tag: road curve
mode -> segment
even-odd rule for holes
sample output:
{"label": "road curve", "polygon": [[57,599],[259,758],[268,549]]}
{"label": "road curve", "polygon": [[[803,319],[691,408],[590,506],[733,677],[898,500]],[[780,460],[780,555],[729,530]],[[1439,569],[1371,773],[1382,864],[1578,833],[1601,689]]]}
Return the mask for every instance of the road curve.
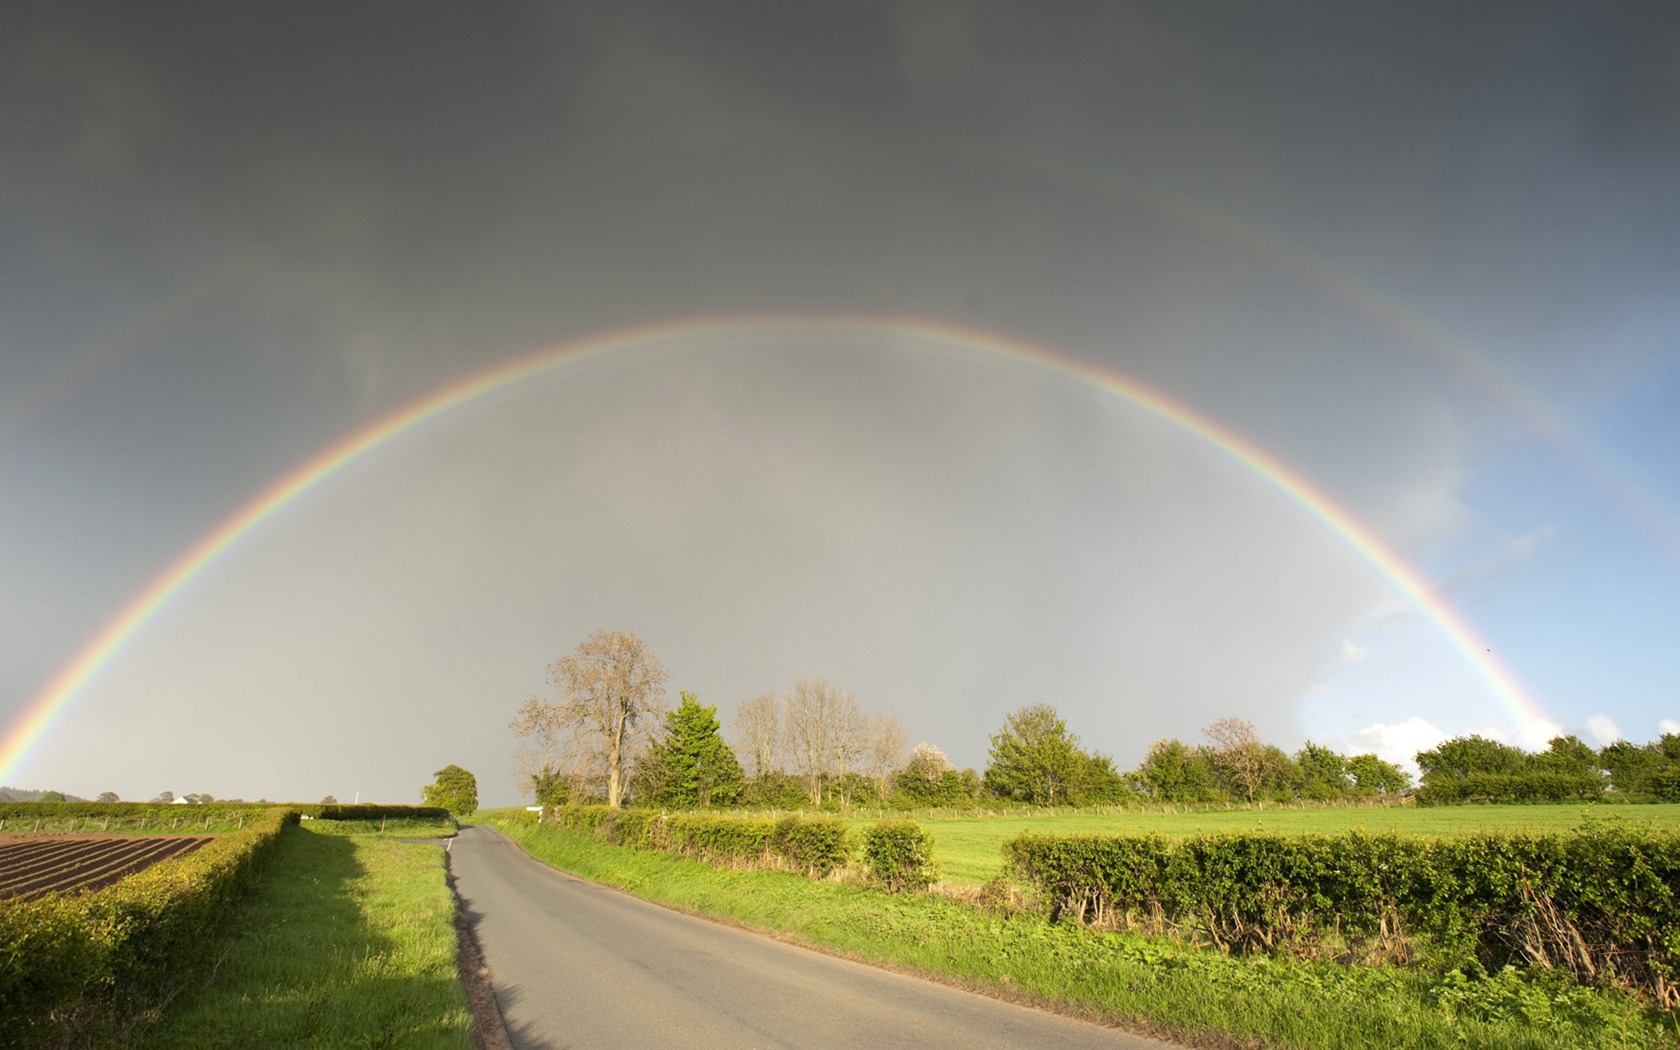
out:
{"label": "road curve", "polygon": [[484,826],[464,826],[451,847],[451,865],[466,918],[476,932],[513,1045],[524,1050],[572,1048],[777,1047],[853,1048],[908,1047],[1016,1048],[1035,1047],[1165,1050],[1167,1044],[857,964],[672,911],[556,871],[528,857],[510,839]]}

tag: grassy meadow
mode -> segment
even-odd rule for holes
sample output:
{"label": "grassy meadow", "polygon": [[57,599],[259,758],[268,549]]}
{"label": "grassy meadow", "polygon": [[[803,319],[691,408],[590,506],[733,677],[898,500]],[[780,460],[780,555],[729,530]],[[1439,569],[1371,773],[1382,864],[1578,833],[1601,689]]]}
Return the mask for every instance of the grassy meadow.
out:
{"label": "grassy meadow", "polygon": [[[236,907],[228,932],[215,942],[212,965],[163,1010],[159,1021],[141,1032],[133,1044],[147,1048],[341,1047],[368,1050],[399,1047],[420,1050],[465,1050],[472,1046],[470,1013],[457,976],[453,898],[445,882],[443,853],[435,846],[399,842],[394,820],[381,835],[377,822],[313,820],[287,829],[254,894]],[[403,821],[403,837],[453,834],[453,825]]]}
{"label": "grassy meadow", "polygon": [[[1154,936],[1097,932],[1069,923],[1052,924],[1039,912],[972,905],[941,894],[887,894],[845,878],[816,881],[785,872],[720,870],[679,856],[619,847],[509,812],[490,819],[534,857],[566,871],[678,909],[732,921],[830,952],[925,974],[937,979],[1203,1045],[1267,1045],[1333,1050],[1394,1047],[1651,1048],[1680,1046],[1676,1017],[1645,1008],[1624,993],[1576,987],[1553,975],[1507,971],[1482,981],[1424,966],[1349,966],[1331,962],[1220,954]],[[958,834],[944,836],[948,859],[952,842],[987,858],[987,879],[1002,866],[990,843],[1061,820],[1060,831],[1114,830],[1124,815],[1038,817],[923,821],[937,835],[956,826]],[[1179,834],[1197,834],[1202,825],[1181,824]]]}
{"label": "grassy meadow", "polygon": [[[1618,822],[1637,827],[1680,830],[1680,804],[1622,806],[1582,805],[1360,806],[1208,809],[1183,812],[1114,809],[1028,813],[978,814],[960,811],[927,811],[911,815],[933,836],[935,861],[941,881],[960,886],[979,886],[1002,874],[1002,843],[1024,832],[1046,835],[1154,835],[1176,838],[1227,833],[1338,834],[1356,830],[1374,834],[1446,838],[1489,832],[1564,832],[1579,827],[1585,822]],[[874,822],[871,818],[855,821],[860,826]]]}

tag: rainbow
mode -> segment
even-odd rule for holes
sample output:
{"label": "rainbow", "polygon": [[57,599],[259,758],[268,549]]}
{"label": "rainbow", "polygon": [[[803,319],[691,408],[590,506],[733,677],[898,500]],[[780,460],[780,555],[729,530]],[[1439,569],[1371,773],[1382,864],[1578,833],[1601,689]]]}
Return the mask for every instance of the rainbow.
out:
{"label": "rainbow", "polygon": [[1524,729],[1554,724],[1516,678],[1491,653],[1460,614],[1386,544],[1299,472],[1238,434],[1165,395],[1117,373],[1010,336],[921,319],[890,317],[828,317],[763,315],[691,319],[619,329],[520,357],[450,384],[358,430],[302,464],[267,488],[189,549],[93,637],[30,704],[0,742],[0,782],[6,782],[79,694],[155,614],[231,547],[287,507],[354,462],[457,409],[526,380],[578,362],[636,348],[670,348],[687,341],[794,336],[904,338],[927,349],[978,355],[1066,378],[1116,397],[1218,450],[1305,511],[1373,567],[1402,596],[1437,626]]}

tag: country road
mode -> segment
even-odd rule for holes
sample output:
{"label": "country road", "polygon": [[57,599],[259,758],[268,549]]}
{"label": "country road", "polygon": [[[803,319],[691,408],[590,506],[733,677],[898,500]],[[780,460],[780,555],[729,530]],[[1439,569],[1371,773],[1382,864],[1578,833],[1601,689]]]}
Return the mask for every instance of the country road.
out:
{"label": "country road", "polygon": [[573,1048],[774,1047],[848,1048],[917,1047],[1007,1048],[1036,1047],[1165,1050],[1166,1044],[853,963],[668,910],[561,873],[527,857],[510,839],[484,826],[464,826],[451,847],[451,866],[467,918],[476,932],[514,1046],[526,1050]]}

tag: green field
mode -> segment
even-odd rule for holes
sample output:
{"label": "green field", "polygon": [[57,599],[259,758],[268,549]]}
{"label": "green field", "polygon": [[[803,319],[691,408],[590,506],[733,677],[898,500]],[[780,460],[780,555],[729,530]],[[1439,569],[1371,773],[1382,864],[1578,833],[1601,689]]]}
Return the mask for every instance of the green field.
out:
{"label": "green field", "polygon": [[[912,815],[932,835],[940,880],[953,884],[979,886],[1003,873],[1001,844],[1025,832],[1047,835],[1158,835],[1173,838],[1226,833],[1337,834],[1354,830],[1436,838],[1491,832],[1562,832],[1581,826],[1585,822],[1615,822],[1667,830],[1680,829],[1680,804],[1620,806],[1562,805],[1329,807],[1210,810],[1191,812],[1102,811],[988,815]],[[863,826],[874,818],[856,821]]]}

